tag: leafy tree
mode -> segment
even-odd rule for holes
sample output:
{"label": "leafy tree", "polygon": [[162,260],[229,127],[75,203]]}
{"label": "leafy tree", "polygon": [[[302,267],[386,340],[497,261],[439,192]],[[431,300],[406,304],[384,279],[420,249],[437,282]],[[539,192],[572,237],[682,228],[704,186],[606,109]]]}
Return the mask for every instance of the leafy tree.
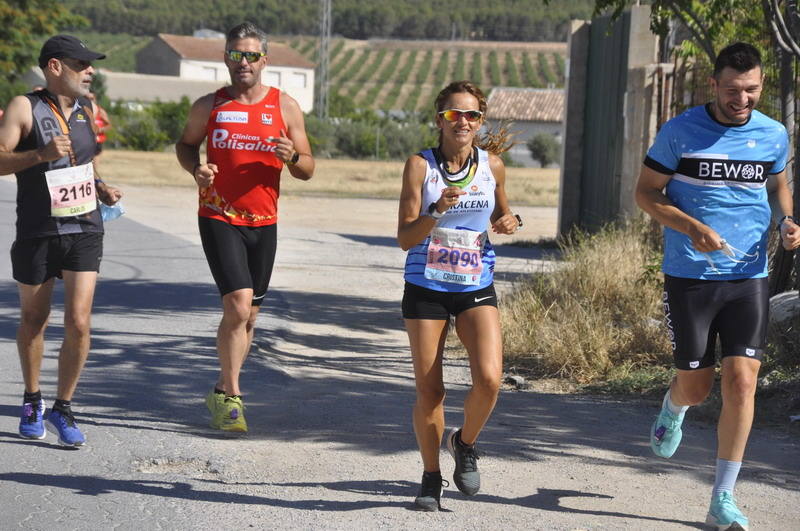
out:
{"label": "leafy tree", "polygon": [[72,14],[62,3],[45,0],[4,0],[0,5],[0,69],[7,81],[15,81],[21,77],[27,69],[36,64],[43,37],[49,37],[66,27],[80,27],[89,23],[86,19]]}
{"label": "leafy tree", "polygon": [[44,38],[51,36],[66,27],[78,27],[89,23],[84,18],[73,15],[62,4],[45,0],[5,0],[0,3],[0,71],[4,72],[0,79],[0,105],[4,106],[13,97],[26,91],[28,87],[19,81],[26,70],[35,65]]}
{"label": "leafy tree", "polygon": [[91,81],[90,90],[95,95],[96,101],[102,108],[107,108],[111,105],[107,95],[106,78],[100,71],[95,71]]}
{"label": "leafy tree", "polygon": [[526,144],[534,160],[538,161],[543,168],[559,160],[561,147],[559,143],[552,134],[540,133],[530,139]]}

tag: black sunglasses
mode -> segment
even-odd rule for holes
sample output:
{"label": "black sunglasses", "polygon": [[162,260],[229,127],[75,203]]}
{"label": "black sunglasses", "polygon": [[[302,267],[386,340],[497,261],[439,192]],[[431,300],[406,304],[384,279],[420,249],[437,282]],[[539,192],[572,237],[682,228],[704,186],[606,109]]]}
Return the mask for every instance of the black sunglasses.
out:
{"label": "black sunglasses", "polygon": [[246,51],[232,50],[227,50],[226,53],[227,57],[232,61],[237,63],[241,62],[242,58],[244,57],[248,63],[253,63],[257,61],[266,54],[262,52]]}

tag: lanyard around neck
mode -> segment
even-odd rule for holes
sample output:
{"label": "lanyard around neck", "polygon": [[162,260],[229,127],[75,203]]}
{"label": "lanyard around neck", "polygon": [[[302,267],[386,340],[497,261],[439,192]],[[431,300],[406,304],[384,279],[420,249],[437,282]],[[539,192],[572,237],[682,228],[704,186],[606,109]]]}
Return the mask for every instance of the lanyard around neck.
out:
{"label": "lanyard around neck", "polygon": [[[70,135],[70,129],[69,124],[65,118],[60,108],[49,94],[45,94],[44,97],[56,118],[61,130],[62,134],[69,137]],[[69,156],[70,162],[72,166],[77,166],[77,161],[73,150],[70,149]]]}

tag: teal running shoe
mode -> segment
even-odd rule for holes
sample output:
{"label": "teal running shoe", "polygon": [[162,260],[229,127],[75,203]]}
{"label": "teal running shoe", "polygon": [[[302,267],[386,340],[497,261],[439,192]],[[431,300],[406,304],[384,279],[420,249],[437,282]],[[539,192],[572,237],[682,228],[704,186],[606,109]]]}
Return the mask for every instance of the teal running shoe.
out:
{"label": "teal running shoe", "polygon": [[706,524],[713,527],[719,531],[731,531],[748,530],[749,521],[738,508],[734,499],[732,493],[725,491],[712,498],[706,521]]}
{"label": "teal running shoe", "polygon": [[653,452],[658,456],[666,458],[670,458],[676,451],[682,439],[682,432],[681,427],[685,414],[683,413],[676,415],[672,414],[667,407],[662,407],[661,411],[651,428],[651,434],[650,441]]}

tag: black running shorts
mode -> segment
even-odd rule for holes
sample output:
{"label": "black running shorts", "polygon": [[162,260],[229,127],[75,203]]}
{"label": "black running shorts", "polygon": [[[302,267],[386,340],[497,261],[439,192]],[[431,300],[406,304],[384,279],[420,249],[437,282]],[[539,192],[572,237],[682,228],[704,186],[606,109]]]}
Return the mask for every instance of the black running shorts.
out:
{"label": "black running shorts", "polygon": [[253,289],[252,306],[260,306],[267,291],[271,276],[276,252],[277,228],[276,224],[257,227],[237,226],[218,220],[199,216],[199,230],[204,251],[213,277],[222,296],[240,289]]}
{"label": "black running shorts", "polygon": [[442,292],[425,288],[406,282],[402,302],[402,309],[403,317],[407,319],[421,319],[448,320],[450,315],[456,316],[462,312],[471,308],[481,306],[492,306],[497,307],[497,298],[493,284],[479,290],[464,292]]}
{"label": "black running shorts", "polygon": [[761,360],[766,343],[766,334],[768,322],[768,278],[756,278],[721,281],[681,278],[665,275],[665,290],[663,296],[663,306],[676,367],[683,370],[692,370],[714,366],[716,341],[718,335],[721,343],[721,356],[741,356]]}
{"label": "black running shorts", "polygon": [[79,272],[90,271],[99,272],[103,251],[103,233],[74,233],[69,234],[24,239],[15,241],[11,248],[12,273],[14,279],[23,284],[34,285],[39,285],[54,277],[62,278],[62,270]]}

